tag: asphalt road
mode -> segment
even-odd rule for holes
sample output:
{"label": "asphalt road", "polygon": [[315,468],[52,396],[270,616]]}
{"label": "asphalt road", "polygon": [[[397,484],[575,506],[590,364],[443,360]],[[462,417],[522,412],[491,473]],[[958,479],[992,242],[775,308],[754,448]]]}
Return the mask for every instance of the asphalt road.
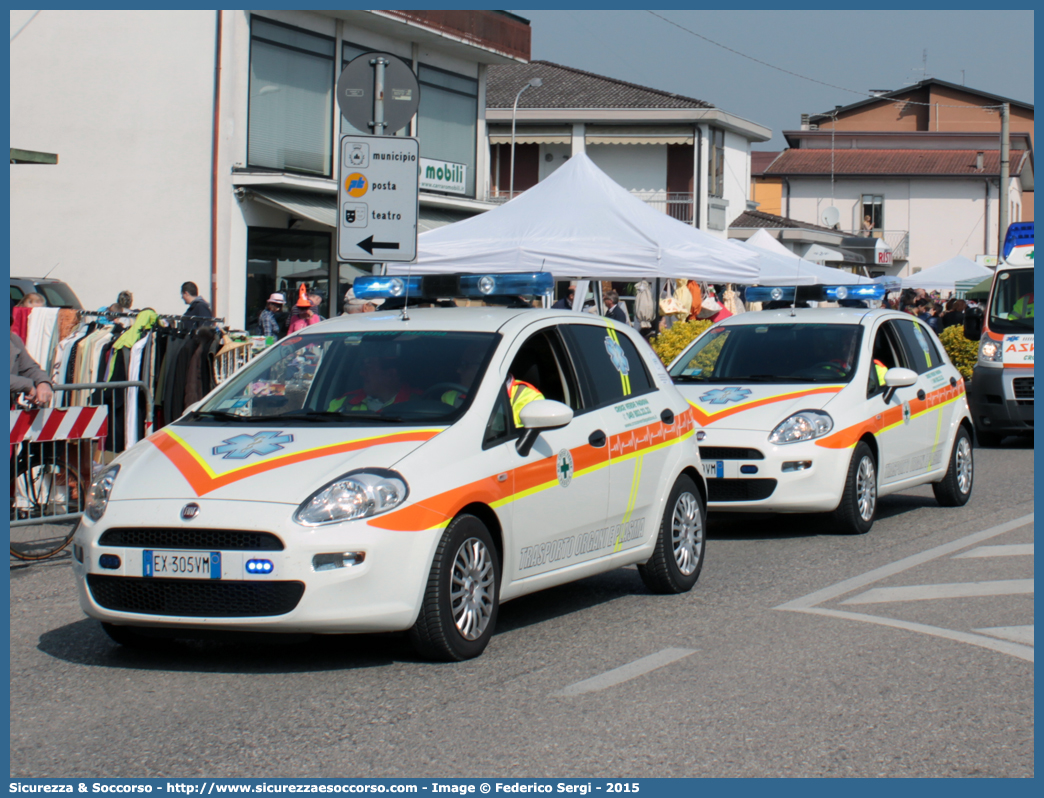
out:
{"label": "asphalt road", "polygon": [[440,665],[418,661],[401,635],[324,637],[293,644],[251,641],[179,644],[169,653],[144,653],[118,648],[77,606],[68,559],[11,568],[11,776],[386,777],[603,777],[762,776],[1033,777],[1033,448],[1010,438],[1001,448],[977,450],[975,494],[965,509],[940,509],[927,487],[881,500],[879,521],[867,536],[837,536],[819,516],[712,516],[705,569],[693,592],[667,598],[648,594],[634,569],[625,569],[508,603],[501,610],[498,632],[483,657],[462,664]]}

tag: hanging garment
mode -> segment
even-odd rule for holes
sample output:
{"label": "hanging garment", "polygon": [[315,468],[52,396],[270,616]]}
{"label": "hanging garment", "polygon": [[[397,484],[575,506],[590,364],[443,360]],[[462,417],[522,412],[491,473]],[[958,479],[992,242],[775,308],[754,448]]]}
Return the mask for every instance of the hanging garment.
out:
{"label": "hanging garment", "polygon": [[49,371],[52,343],[57,327],[59,308],[36,307],[31,309],[27,323],[26,348],[30,355],[40,366],[45,371]]}
{"label": "hanging garment", "polygon": [[702,305],[703,294],[698,282],[694,280],[690,280],[687,286],[692,298],[692,304],[688,318],[689,322],[697,318]]}
{"label": "hanging garment", "polygon": [[75,310],[66,308],[59,309],[58,322],[58,330],[57,334],[60,341],[68,337],[79,324],[79,312]]}
{"label": "hanging garment", "polygon": [[676,321],[686,321],[690,313],[692,306],[692,296],[688,288],[687,281],[683,279],[677,279],[674,294],[674,298],[679,308],[679,311],[676,317]]}
{"label": "hanging garment", "polygon": [[652,294],[651,285],[646,281],[641,279],[636,285],[635,315],[641,329],[645,329],[650,327],[655,316],[655,303]]}
{"label": "hanging garment", "polygon": [[27,338],[27,327],[28,321],[32,308],[26,307],[16,307],[12,309],[12,321],[11,330],[16,333],[21,340],[25,343]]}
{"label": "hanging garment", "polygon": [[[139,390],[132,389],[127,392],[125,427],[125,444],[128,448],[137,443],[142,424],[139,418]],[[130,362],[128,372],[128,380],[146,382],[143,366],[145,359],[145,353],[151,338],[152,333],[147,333],[130,349]]]}

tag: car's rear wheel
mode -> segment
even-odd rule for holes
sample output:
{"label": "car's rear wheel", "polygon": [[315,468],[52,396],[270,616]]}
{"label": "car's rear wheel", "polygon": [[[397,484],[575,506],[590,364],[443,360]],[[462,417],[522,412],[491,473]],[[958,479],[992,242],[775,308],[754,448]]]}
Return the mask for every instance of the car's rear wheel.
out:
{"label": "car's rear wheel", "polygon": [[653,554],[646,563],[638,565],[639,574],[650,591],[661,594],[683,593],[689,591],[697,582],[704,562],[706,515],[702,500],[695,484],[691,478],[683,474],[677,479],[669,497],[660,526]]}
{"label": "car's rear wheel", "polygon": [[877,503],[877,483],[876,462],[871,449],[865,441],[859,441],[854,450],[841,500],[834,512],[834,517],[841,531],[848,534],[865,534],[870,530],[876,517]]}
{"label": "car's rear wheel", "polygon": [[428,659],[444,661],[460,661],[478,656],[482,653],[493,634],[499,609],[500,561],[491,535],[481,520],[474,516],[465,514],[454,519],[444,532],[435,554],[417,621],[408,634],[417,654]]}
{"label": "car's rear wheel", "polygon": [[932,485],[934,495],[941,506],[950,507],[964,506],[968,501],[972,490],[974,474],[973,449],[970,436],[966,428],[960,427],[950,455],[948,469],[943,480]]}

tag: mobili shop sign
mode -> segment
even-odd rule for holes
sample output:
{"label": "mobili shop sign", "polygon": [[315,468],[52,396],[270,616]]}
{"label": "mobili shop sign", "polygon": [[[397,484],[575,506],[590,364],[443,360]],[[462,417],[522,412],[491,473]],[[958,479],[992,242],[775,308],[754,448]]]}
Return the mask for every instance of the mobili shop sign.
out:
{"label": "mobili shop sign", "polygon": [[466,175],[467,165],[465,164],[420,158],[419,188],[423,191],[434,191],[466,195]]}

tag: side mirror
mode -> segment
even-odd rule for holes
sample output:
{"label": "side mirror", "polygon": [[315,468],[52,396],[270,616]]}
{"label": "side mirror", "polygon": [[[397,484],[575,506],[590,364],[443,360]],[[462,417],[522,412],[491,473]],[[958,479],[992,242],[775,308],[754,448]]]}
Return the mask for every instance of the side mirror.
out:
{"label": "side mirror", "polygon": [[884,394],[884,399],[885,403],[889,403],[897,388],[910,386],[916,383],[918,378],[918,374],[912,370],[904,368],[890,368],[884,375],[884,379],[886,390]]}
{"label": "side mirror", "polygon": [[541,431],[564,427],[572,421],[573,415],[572,409],[566,405],[557,401],[544,399],[532,401],[522,408],[519,415],[525,432],[518,442],[516,447],[518,452],[521,456],[527,456],[535,443]]}
{"label": "side mirror", "polygon": [[964,323],[964,337],[969,340],[978,343],[981,338],[983,331],[983,311],[981,307],[966,308]]}

